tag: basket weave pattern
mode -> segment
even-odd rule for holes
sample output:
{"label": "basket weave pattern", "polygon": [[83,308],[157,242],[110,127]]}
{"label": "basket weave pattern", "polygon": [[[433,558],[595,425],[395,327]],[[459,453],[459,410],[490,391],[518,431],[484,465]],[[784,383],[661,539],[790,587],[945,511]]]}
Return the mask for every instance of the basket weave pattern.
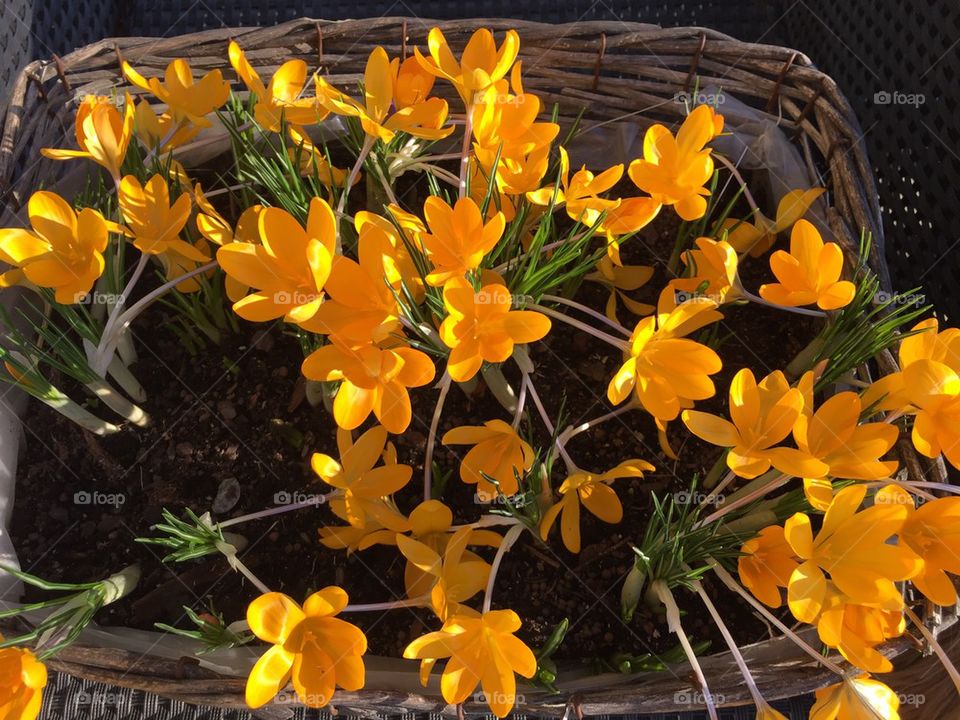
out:
{"label": "basket weave pattern", "polygon": [[[161,74],[170,60],[185,56],[197,72],[224,66],[227,41],[234,37],[261,74],[268,75],[290,57],[301,58],[339,87],[350,88],[360,80],[370,49],[380,44],[393,56],[409,54],[414,43],[423,46],[428,28],[438,25],[453,46],[462,46],[477,27],[516,28],[523,38],[524,86],[540,96],[547,108],[557,103],[568,122],[583,108],[583,126],[612,121],[676,123],[684,110],[674,97],[695,87],[717,86],[742,101],[767,111],[798,144],[814,175],[822,177],[830,194],[828,218],[834,236],[849,249],[855,249],[862,228],[874,234],[873,267],[886,282],[881,219],[872,174],[860,141],[860,129],[848,103],[831,79],[816,69],[806,56],[785,48],[744,43],[717,32],[698,28],[663,29],[649,25],[599,21],[557,25],[501,20],[442,21],[396,18],[336,22],[301,19],[264,29],[218,29],[164,39],[111,38],[73,52],[61,60],[31,63],[17,80],[0,139],[0,225],[14,223],[10,213],[19,213],[33,189],[54,185],[70,168],[39,157],[40,148],[70,145],[76,104],[82,96],[128,90],[118,68],[122,57],[147,76]],[[160,693],[187,701],[231,707],[242,706],[244,678],[223,678],[200,667],[192,658],[177,661],[121,651],[73,646],[49,663],[54,668],[83,678]],[[531,692],[525,695],[527,713],[562,714],[570,702],[583,714],[677,710],[675,695],[690,687],[682,669],[678,675],[670,673],[638,675],[617,684],[590,683],[571,696]],[[770,700],[809,692],[831,681],[831,674],[801,655],[790,642],[779,639],[745,649],[761,692]],[[400,710],[437,711],[446,705],[437,695],[408,693],[370,687],[358,693],[338,692],[338,707],[396,712]],[[751,701],[728,655],[704,658],[704,673],[720,682],[715,688],[731,705]],[[891,655],[904,651],[906,639],[888,645]],[[469,705],[467,711],[481,711],[481,706]]]}

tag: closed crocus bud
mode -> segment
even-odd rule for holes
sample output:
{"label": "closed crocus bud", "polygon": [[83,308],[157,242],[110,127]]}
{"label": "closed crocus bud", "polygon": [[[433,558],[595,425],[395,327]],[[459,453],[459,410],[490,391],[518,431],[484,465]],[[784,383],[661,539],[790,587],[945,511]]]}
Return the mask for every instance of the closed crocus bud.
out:
{"label": "closed crocus bud", "polygon": [[621,616],[625,622],[629,622],[632,618],[635,609],[641,598],[643,589],[646,579],[645,573],[635,564],[626,577],[621,593]]}

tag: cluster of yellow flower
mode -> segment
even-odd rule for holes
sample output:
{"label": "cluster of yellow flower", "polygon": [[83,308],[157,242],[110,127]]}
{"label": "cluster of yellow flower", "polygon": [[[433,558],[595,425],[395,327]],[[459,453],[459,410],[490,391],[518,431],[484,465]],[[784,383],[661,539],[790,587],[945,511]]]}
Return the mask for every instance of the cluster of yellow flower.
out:
{"label": "cluster of yellow flower", "polygon": [[[857,391],[836,392],[816,407],[814,393],[820,367],[792,383],[778,370],[758,382],[749,368],[738,371],[729,388],[729,420],[692,408],[715,395],[722,359],[698,332],[724,319],[721,306],[750,301],[824,317],[852,303],[858,288],[843,276],[843,252],[803,218],[823,189],[794,190],[782,198],[773,221],[756,209],[749,219],[725,218],[716,237],[698,237],[679,255],[683,268],[650,307],[627,295],[651,280],[653,268],[623,264],[620,245],[668,207],[686,222],[707,216],[715,155],[709,144],[723,132],[724,118],[705,104],[692,109],[675,135],[660,123],[647,129],[641,157],[594,174],[584,166],[572,173],[567,148],[560,147],[556,182],[547,179],[558,123],[540,121],[541,100],[523,88],[518,35],[509,30],[499,47],[491,31],[477,30],[458,61],[440,30],[430,31],[427,54],[392,59],[382,47],[372,50],[363,77],[363,99],[352,98],[294,59],[282,64],[266,86],[237,43],[229,43],[229,62],[250,93],[250,124],[291,139],[300,174],[316,177],[328,195],[311,199],[300,220],[283,207],[252,204],[231,224],[171,154],[190,145],[230,97],[230,85],[216,69],[196,81],[186,60],[171,62],[163,78],[145,78],[124,62],[125,78],[167,107],[162,113],[126,94],[121,112],[109,97],[84,99],[76,114],[77,150],[44,149],[50,159],[85,157],[106,168],[116,185],[117,219],[92,208],[74,209],[54,192],[35,192],[28,207],[32,229],[0,229],[0,259],[14,267],[0,277],[0,285],[26,284],[54,290],[56,303],[78,303],[102,276],[111,233],[141,252],[129,290],[152,256],[163,265],[169,290],[196,292],[201,278],[220,277],[236,314],[251,322],[284,321],[312,339],[301,369],[307,380],[338,385],[333,403],[339,458],[315,453],[310,466],[330,488],[329,509],[346,524],[319,530],[324,546],[350,551],[393,544],[405,558],[405,601],[352,606],[344,589],[328,586],[299,603],[282,593],[266,592],[250,604],[246,619],[254,635],[272,645],[249,674],[246,697],[251,707],[262,707],[291,682],[302,702],[315,708],[329,704],[337,686],[352,692],[364,687],[366,636],[338,614],[416,605],[432,609],[441,628],[409,643],[403,656],[419,660],[424,685],[437,661],[448,658],[439,686],[448,703],[463,703],[480,684],[494,714],[503,718],[515,704],[517,674],[530,679],[538,669],[534,653],[516,635],[522,620],[510,609],[491,610],[491,593],[501,558],[523,529],[533,529],[546,541],[558,518],[564,547],[579,553],[581,506],[605,523],[620,523],[625,513],[612,482],[652,472],[652,464],[632,457],[605,471],[583,470],[563,447],[580,428],[555,434],[534,388],[525,345],[545,338],[554,319],[577,327],[622,352],[622,363],[606,387],[613,411],[596,422],[640,407],[655,419],[664,452],[672,457],[667,425],[679,417],[692,434],[723,449],[728,473],[716,492],[743,477],[755,483],[703,521],[710,524],[799,477],[811,507],[825,515],[815,536],[809,512],[765,528],[743,545],[739,577],[763,604],[779,608],[785,587],[790,611],[854,666],[874,674],[892,669],[877,646],[905,632],[907,607],[895,583],[909,580],[934,603],[953,604],[958,596],[947,573],[960,573],[960,498],[936,498],[917,484],[890,482],[899,464],[886,458],[899,438],[898,417],[913,416],[913,443],[921,454],[960,464],[960,332],[924,320],[900,346],[901,370]],[[538,406],[567,472],[554,497],[547,483],[534,527],[507,517],[504,536],[478,523],[456,526],[451,508],[430,496],[432,455],[441,408],[451,382],[468,383],[487,367],[515,358],[523,376],[513,424],[498,419],[451,429],[440,438],[445,445],[470,447],[460,462],[459,477],[485,499],[518,494],[540,455],[518,429],[526,397]],[[611,335],[531,298],[519,298],[508,270],[530,252],[547,256],[564,243],[597,236],[603,242],[589,276],[610,291],[605,314],[555,296],[552,303],[578,308],[623,337]],[[429,351],[446,358],[425,458],[424,500],[406,515],[392,498],[412,480],[413,467],[400,463],[389,434],[404,434],[413,419],[410,389],[430,385],[438,374]],[[869,677],[848,677],[819,696],[817,718],[855,717],[858,705],[895,719],[897,697]],[[5,717],[36,717],[43,668],[27,650],[3,650]],[[406,169],[420,169],[452,184],[456,198],[430,194],[419,215],[404,209],[392,194],[391,179]],[[309,131],[332,114],[360,132],[356,162],[350,170],[335,167]],[[433,142],[451,136],[459,123],[464,129],[459,176],[417,155],[396,153],[396,142]],[[768,258],[774,281],[753,295],[740,283],[738,265],[745,257],[762,257],[788,229],[791,244]],[[363,168],[381,183],[390,201],[382,214],[365,209],[348,216],[346,201]],[[578,233],[551,245],[533,244],[540,224],[561,207]],[[123,171],[134,135],[149,159],[167,156],[166,175]],[[110,316],[93,369],[102,372],[130,315]],[[463,115],[450,116],[447,100],[431,95],[437,77],[452,84],[463,103]],[[609,197],[625,175],[642,195]],[[618,301],[639,318],[630,330],[619,325]],[[782,718],[757,696],[758,718]],[[492,564],[468,548],[496,548]],[[465,603],[485,590],[480,612]],[[520,248],[511,259],[498,252],[513,242]],[[373,414],[377,422],[353,437]]]}

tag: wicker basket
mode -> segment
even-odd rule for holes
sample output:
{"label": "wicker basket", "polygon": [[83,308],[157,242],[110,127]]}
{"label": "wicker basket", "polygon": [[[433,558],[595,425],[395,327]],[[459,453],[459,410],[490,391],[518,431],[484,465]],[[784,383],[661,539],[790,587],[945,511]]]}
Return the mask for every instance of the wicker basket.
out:
{"label": "wicker basket", "polygon": [[[860,139],[859,125],[835,83],[800,53],[784,48],[740,42],[718,32],[697,28],[662,29],[656,26],[618,22],[590,22],[556,25],[500,20],[440,21],[382,18],[337,22],[302,19],[265,29],[219,29],[171,38],[119,38],[100,41],[60,58],[32,63],[20,74],[4,121],[0,157],[0,199],[5,205],[0,224],[8,226],[34,189],[56,183],[72,167],[40,158],[40,147],[64,147],[73,132],[73,116],[78,98],[126,84],[119,72],[120,55],[147,75],[160,74],[171,59],[185,56],[198,72],[225,65],[227,39],[236,38],[253,64],[268,74],[289,57],[303,58],[311,69],[319,66],[333,84],[350,88],[361,78],[367,55],[375,45],[383,45],[391,55],[408,54],[413,44],[424,45],[428,28],[439,25],[453,46],[462,46],[475,28],[485,26],[498,31],[513,27],[521,32],[525,87],[540,95],[547,106],[557,103],[568,119],[584,107],[586,123],[650,121],[649,107],[668,123],[678,121],[683,105],[670,101],[696,84],[717,86],[743,102],[767,111],[798,144],[813,177],[822,176],[830,194],[828,221],[836,238],[854,250],[862,228],[874,234],[873,267],[887,284],[882,229],[874,181]],[[201,666],[194,657],[175,659],[81,644],[63,651],[50,666],[83,678],[150,691],[187,701],[224,706],[243,706],[244,678],[225,678]],[[579,714],[690,710],[690,704],[678,704],[677,695],[692,690],[687,668],[679,667],[674,672],[573,678],[558,696],[524,687],[523,713],[557,715],[572,707]],[[427,691],[418,688],[414,663],[373,657],[366,689],[358,693],[337,692],[337,708],[361,711],[441,711],[446,706],[434,684]],[[834,677],[782,638],[744,649],[762,693],[771,700],[807,693],[832,681]],[[731,658],[724,654],[704,658],[703,667],[713,692],[731,706],[751,701]],[[908,637],[888,644],[888,655],[901,655],[911,647]],[[465,712],[485,712],[485,707],[471,702]]]}

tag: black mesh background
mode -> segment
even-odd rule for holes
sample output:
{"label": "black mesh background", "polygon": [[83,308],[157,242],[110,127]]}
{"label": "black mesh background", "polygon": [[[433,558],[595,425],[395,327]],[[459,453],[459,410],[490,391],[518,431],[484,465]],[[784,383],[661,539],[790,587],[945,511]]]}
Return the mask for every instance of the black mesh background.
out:
{"label": "black mesh background", "polygon": [[803,49],[822,70],[837,80],[859,118],[871,160],[875,168],[883,212],[890,272],[897,290],[904,291],[921,284],[928,299],[955,324],[960,316],[960,93],[960,3],[956,0],[893,0],[881,2],[806,0],[792,5],[781,24],[787,35],[786,44]]}
{"label": "black mesh background", "polygon": [[304,16],[331,19],[388,16],[415,16],[440,19],[471,17],[510,17],[542,22],[571,22],[581,20],[620,20],[658,23],[664,25],[704,25],[746,40],[755,40],[765,36],[776,23],[778,2],[759,0],[728,0],[709,2],[682,2],[630,0],[481,0],[469,2],[462,0],[388,0],[384,1],[354,0],[299,1],[269,0],[178,0],[130,0],[120,27],[126,35],[166,35],[224,26],[270,25]]}
{"label": "black mesh background", "polygon": [[30,61],[33,57],[30,27],[32,8],[31,0],[6,0],[0,4],[0,106],[2,106],[6,88],[11,86],[20,67]]}

